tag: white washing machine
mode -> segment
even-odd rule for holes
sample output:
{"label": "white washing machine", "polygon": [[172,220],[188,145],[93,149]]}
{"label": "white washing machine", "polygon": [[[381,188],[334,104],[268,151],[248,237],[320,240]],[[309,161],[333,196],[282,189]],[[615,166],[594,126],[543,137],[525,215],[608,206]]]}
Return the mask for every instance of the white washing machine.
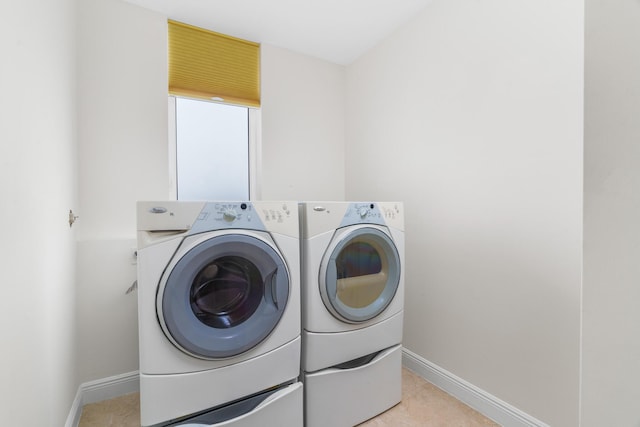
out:
{"label": "white washing machine", "polygon": [[403,204],[398,202],[307,202],[300,204],[301,229],[303,345],[301,362],[305,395],[305,423],[307,427],[326,426],[339,427],[356,425],[392,407],[401,401],[401,350],[404,298],[404,227]]}
{"label": "white washing machine", "polygon": [[303,395],[299,366],[301,346],[300,329],[300,283],[298,206],[296,202],[138,202],[138,281],[141,426],[167,426],[172,425],[258,427],[269,425],[303,426]]}

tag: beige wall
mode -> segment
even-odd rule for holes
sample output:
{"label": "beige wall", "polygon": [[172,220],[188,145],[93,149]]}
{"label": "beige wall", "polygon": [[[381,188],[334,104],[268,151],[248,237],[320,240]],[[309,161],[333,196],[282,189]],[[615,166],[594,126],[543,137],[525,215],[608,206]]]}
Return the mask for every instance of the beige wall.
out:
{"label": "beige wall", "polygon": [[0,334],[2,341],[0,356],[0,413],[2,425],[38,426],[63,425],[76,392],[74,291],[75,231],[67,223],[69,209],[78,210],[76,194],[77,170],[75,125],[75,1],[27,0],[2,4],[3,23],[0,27],[0,50],[2,54],[0,85],[0,193],[2,197],[0,216],[4,229],[0,244],[0,264],[2,268],[2,295],[0,299]]}
{"label": "beige wall", "polygon": [[135,204],[137,200],[167,199],[169,192],[167,125],[166,17],[120,1],[108,0],[84,0],[79,2],[78,53],[78,125],[80,169],[79,174],[80,219],[78,225],[77,293],[78,299],[78,370],[80,383],[138,370],[137,325],[137,294],[124,294],[136,278],[136,267],[132,263],[136,234],[136,219]]}
{"label": "beige wall", "polygon": [[346,198],[404,200],[406,215],[406,298],[404,346],[416,354],[542,421],[555,426],[578,425],[582,210],[583,9],[580,0],[521,2],[504,1],[436,0],[412,21],[347,69],[347,89]]}
{"label": "beige wall", "polygon": [[79,2],[78,57],[79,106],[78,121],[80,172],[79,184],[82,220],[78,227],[79,240],[128,238],[135,237],[135,202],[140,199],[167,198],[169,193],[167,114],[166,18],[156,13],[116,0],[84,0]]}
{"label": "beige wall", "polygon": [[298,200],[344,200],[345,166],[344,162],[345,102],[345,67],[268,45],[262,45],[262,61],[261,65],[262,79],[262,131],[260,183],[260,198],[267,200],[289,199]]}
{"label": "beige wall", "polygon": [[613,426],[640,426],[640,413],[637,406],[640,401],[640,266],[640,52],[640,2],[628,0],[586,0],[585,99],[585,180],[583,322],[582,427]]}

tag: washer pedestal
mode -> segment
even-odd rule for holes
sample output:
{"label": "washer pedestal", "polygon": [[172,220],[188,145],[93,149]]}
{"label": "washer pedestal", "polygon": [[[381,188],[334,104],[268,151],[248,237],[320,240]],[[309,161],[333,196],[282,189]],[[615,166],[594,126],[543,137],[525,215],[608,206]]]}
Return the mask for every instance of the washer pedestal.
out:
{"label": "washer pedestal", "polygon": [[182,422],[170,423],[167,427],[179,426],[184,427],[253,427],[276,426],[303,426],[303,386],[301,382],[297,382],[274,392],[251,411],[239,413],[236,408],[222,408],[216,412],[228,411],[234,417],[223,416],[221,421],[216,421],[218,414],[207,413]]}

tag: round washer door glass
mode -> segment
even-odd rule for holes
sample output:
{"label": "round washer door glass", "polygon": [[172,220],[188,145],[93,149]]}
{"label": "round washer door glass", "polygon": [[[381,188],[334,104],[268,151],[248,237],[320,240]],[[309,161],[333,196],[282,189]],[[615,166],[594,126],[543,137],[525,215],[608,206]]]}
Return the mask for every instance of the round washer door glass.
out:
{"label": "round washer door glass", "polygon": [[345,233],[339,238],[337,245],[330,246],[325,256],[321,267],[320,288],[322,297],[326,306],[334,315],[342,320],[355,323],[370,320],[382,312],[392,301],[400,283],[400,262],[398,252],[395,245],[388,235],[379,229],[371,227],[361,227]]}
{"label": "round washer door glass", "polygon": [[205,240],[185,253],[166,276],[166,280],[158,293],[157,308],[160,321],[165,334],[179,349],[193,356],[206,359],[213,359],[229,357],[245,352],[262,342],[275,328],[284,312],[289,294],[289,277],[285,262],[271,245],[255,237],[241,234],[228,234]]}

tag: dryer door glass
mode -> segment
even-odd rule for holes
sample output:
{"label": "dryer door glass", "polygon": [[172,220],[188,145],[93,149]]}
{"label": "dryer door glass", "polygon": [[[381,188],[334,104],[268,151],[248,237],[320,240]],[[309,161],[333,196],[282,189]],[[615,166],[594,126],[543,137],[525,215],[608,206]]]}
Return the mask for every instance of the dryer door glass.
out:
{"label": "dryer door glass", "polygon": [[400,280],[400,263],[397,250],[393,242],[387,234],[377,228],[369,227],[362,227],[342,235],[341,239],[331,252],[326,255],[323,270],[325,274],[324,280],[323,299],[334,315],[349,322],[360,322],[372,319],[383,311],[391,302],[398,288]]}
{"label": "dryer door glass", "polygon": [[157,299],[158,317],[166,336],[181,350],[193,356],[206,359],[213,359],[229,357],[245,352],[262,342],[277,325],[284,312],[289,297],[289,275],[285,262],[272,246],[255,237],[241,234],[226,234],[203,241],[184,253],[161,281]]}
{"label": "dryer door glass", "polygon": [[373,304],[380,296],[386,287],[386,273],[383,269],[382,262],[385,258],[372,242],[368,242],[364,240],[350,242],[336,257],[337,283],[337,298],[350,308],[363,308]]}

